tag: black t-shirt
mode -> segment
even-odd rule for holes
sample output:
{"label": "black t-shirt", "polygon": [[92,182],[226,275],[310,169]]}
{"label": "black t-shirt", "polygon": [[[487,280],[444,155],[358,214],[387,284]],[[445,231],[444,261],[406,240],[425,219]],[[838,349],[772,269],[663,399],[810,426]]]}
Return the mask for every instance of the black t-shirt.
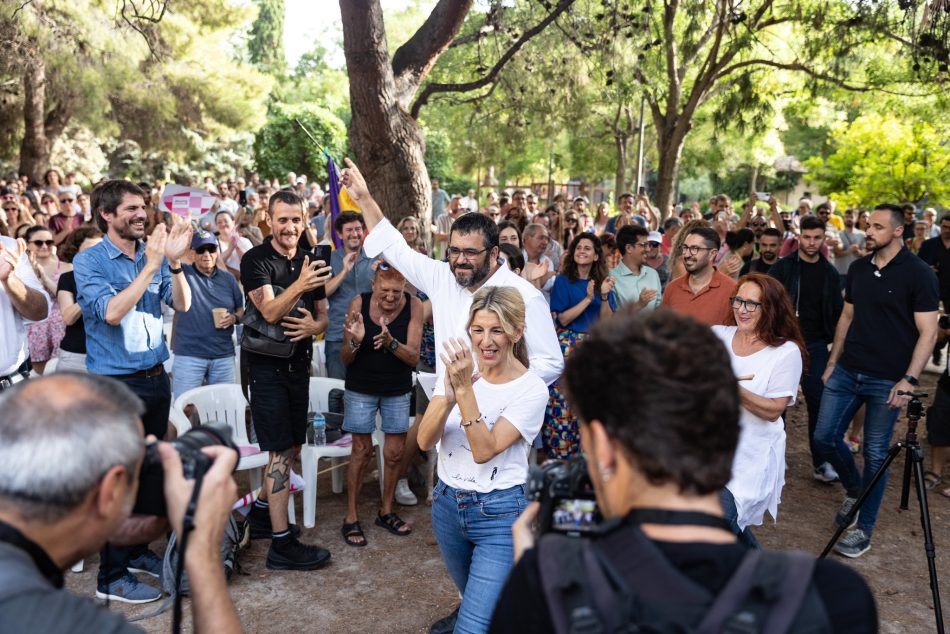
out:
{"label": "black t-shirt", "polygon": [[750,273],[758,273],[767,274],[771,268],[771,265],[767,264],[763,259],[760,258],[756,259],[752,259],[744,264],[739,273],[740,277]]}
{"label": "black t-shirt", "polygon": [[898,254],[880,271],[873,262],[873,254],[856,260],[851,265],[847,275],[845,301],[853,304],[853,319],[847,334],[839,363],[848,371],[897,382],[906,374],[919,334],[914,319],[914,313],[938,311],[938,287],[936,278],[928,266],[903,246]]}
{"label": "black t-shirt", "polygon": [[[414,367],[407,365],[388,349],[374,349],[374,338],[382,332],[381,327],[373,322],[370,315],[372,293],[362,293],[361,298],[361,310],[365,331],[360,347],[354,359],[347,369],[345,383],[345,388],[358,393],[381,396],[396,396],[409,393],[412,388],[412,374]],[[387,327],[393,338],[401,343],[406,343],[411,316],[411,296],[405,292],[405,306]]]}
{"label": "black t-shirt", "polygon": [[[268,240],[245,253],[241,261],[241,282],[246,294],[263,286],[268,285],[286,290],[299,277],[305,257],[309,256],[311,263],[315,256],[311,251],[298,247],[293,258],[289,258],[277,252],[272,245],[272,240]],[[281,359],[247,352],[248,362],[262,365],[286,365],[290,363],[308,363],[312,357],[312,336],[297,342],[291,359]],[[304,306],[314,315],[316,303],[326,298],[325,288],[319,287],[313,291],[308,291],[301,296]],[[246,301],[251,302],[248,296]],[[301,315],[294,313],[295,317]]]}
{"label": "black t-shirt", "polygon": [[[540,575],[536,548],[527,551],[512,571],[496,605],[489,631],[493,634],[549,634],[554,631]],[[824,559],[816,562],[813,574],[813,582],[829,617],[834,633],[870,634],[878,631],[878,619],[874,599],[868,586],[858,574],[848,567],[835,561]],[[678,570],[695,582],[713,592],[721,590],[738,566],[747,551],[745,546],[736,544],[681,543],[653,541],[657,547]],[[615,562],[623,575],[623,562]]]}
{"label": "black t-shirt", "polygon": [[800,274],[797,305],[796,309],[798,314],[801,330],[806,342],[825,341],[825,333],[822,312],[823,293],[825,277],[825,270],[822,262],[809,263],[799,257]]}
{"label": "black t-shirt", "polygon": [[[65,333],[60,345],[60,349],[77,354],[86,354],[86,345],[84,323],[81,313],[79,317],[73,324],[65,326]],[[73,270],[60,274],[57,285],[57,293],[60,291],[66,291],[72,294],[75,301],[78,296]]]}

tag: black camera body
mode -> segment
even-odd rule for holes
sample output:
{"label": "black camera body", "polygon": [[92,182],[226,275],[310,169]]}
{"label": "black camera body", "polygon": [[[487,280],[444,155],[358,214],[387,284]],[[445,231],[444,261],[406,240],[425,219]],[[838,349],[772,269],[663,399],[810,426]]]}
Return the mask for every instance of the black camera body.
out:
{"label": "black camera body", "polygon": [[[184,478],[193,480],[204,474],[214,461],[201,450],[205,447],[221,445],[233,449],[239,456],[239,451],[233,440],[231,430],[228,426],[209,424],[193,428],[170,443],[178,453],[181,460]],[[163,467],[157,449],[157,443],[151,443],[147,445],[139,477],[139,490],[133,513],[137,514],[167,516],[164,492],[164,476]]]}
{"label": "black camera body", "polygon": [[542,535],[549,532],[556,532],[572,536],[581,536],[595,532],[602,519],[596,501],[594,489],[588,473],[586,459],[581,453],[567,460],[550,460],[538,467],[531,467],[527,484],[529,498],[540,503],[540,509],[538,517],[538,534]]}

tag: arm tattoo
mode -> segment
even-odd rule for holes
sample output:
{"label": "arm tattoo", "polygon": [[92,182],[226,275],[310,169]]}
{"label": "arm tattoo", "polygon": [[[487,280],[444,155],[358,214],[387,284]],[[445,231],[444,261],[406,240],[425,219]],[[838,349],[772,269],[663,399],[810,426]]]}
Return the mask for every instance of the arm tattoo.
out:
{"label": "arm tattoo", "polygon": [[248,295],[257,309],[260,310],[262,305],[264,301],[264,292],[263,287],[259,287],[259,288],[249,291]]}
{"label": "arm tattoo", "polygon": [[290,466],[295,454],[294,449],[292,448],[278,453],[276,460],[272,462],[273,470],[268,474],[268,478],[272,479],[274,482],[271,492],[273,494],[277,494],[285,489],[290,479]]}

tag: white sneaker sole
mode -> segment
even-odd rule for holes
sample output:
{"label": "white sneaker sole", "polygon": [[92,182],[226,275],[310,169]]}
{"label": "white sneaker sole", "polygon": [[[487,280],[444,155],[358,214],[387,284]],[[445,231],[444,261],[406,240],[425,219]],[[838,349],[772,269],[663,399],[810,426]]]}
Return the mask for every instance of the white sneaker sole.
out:
{"label": "white sneaker sole", "polygon": [[140,604],[158,601],[163,596],[160,594],[154,598],[140,599],[131,599],[117,595],[112,595],[97,590],[95,594],[97,599],[113,601],[132,604]]}
{"label": "white sneaker sole", "polygon": [[144,574],[150,576],[154,578],[159,578],[160,575],[149,571],[149,570],[132,567],[127,567],[127,571],[130,573],[139,573]]}
{"label": "white sneaker sole", "polygon": [[830,479],[826,477],[822,474],[815,472],[813,472],[813,479],[823,483],[830,484],[840,481],[840,478],[836,477]]}
{"label": "white sneaker sole", "polygon": [[408,497],[395,495],[395,501],[401,505],[406,506],[413,506],[418,504],[418,499],[414,495],[410,498]]}
{"label": "white sneaker sole", "polygon": [[836,553],[842,556],[850,558],[857,558],[867,552],[871,547],[869,543],[866,547],[858,551],[852,552],[846,552],[839,550],[836,546],[835,551]]}

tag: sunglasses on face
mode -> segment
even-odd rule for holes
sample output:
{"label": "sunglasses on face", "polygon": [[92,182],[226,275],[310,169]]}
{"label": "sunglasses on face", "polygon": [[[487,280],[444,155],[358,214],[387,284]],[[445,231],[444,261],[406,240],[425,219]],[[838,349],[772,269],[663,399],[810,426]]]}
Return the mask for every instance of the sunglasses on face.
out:
{"label": "sunglasses on face", "polygon": [[63,198],[65,199],[60,199],[60,201],[59,202],[63,204],[75,202],[75,199],[69,198]]}
{"label": "sunglasses on face", "polygon": [[195,249],[196,254],[215,253],[217,252],[217,245],[204,245]]}
{"label": "sunglasses on face", "polygon": [[30,243],[38,247],[46,246],[47,247],[51,247],[55,244],[53,240],[31,240]]}

